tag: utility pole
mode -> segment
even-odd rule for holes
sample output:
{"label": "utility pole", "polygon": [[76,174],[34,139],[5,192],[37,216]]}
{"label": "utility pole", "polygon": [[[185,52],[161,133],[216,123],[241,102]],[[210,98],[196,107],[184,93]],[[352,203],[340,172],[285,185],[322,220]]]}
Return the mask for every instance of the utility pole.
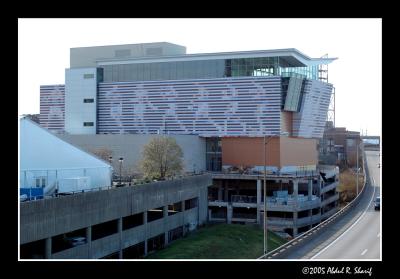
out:
{"label": "utility pole", "polygon": [[267,205],[266,196],[267,198],[266,191],[266,137],[264,134],[264,146],[263,150],[264,156],[264,180],[263,187],[264,205],[264,246],[264,255],[267,254],[267,213]]}

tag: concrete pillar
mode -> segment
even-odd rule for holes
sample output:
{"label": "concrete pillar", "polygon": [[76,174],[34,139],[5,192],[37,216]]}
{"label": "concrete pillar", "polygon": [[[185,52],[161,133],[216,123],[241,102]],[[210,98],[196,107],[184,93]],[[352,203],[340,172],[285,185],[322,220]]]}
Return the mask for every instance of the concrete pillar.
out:
{"label": "concrete pillar", "polygon": [[222,187],[220,184],[218,187],[218,200],[223,200],[222,193]]}
{"label": "concrete pillar", "polygon": [[293,213],[293,224],[294,222],[293,231],[293,237],[296,237],[298,233],[297,222],[298,217],[298,213],[299,212],[295,211]]}
{"label": "concrete pillar", "polygon": [[211,214],[212,210],[210,208],[208,211],[208,219],[210,222],[212,217]]}
{"label": "concrete pillar", "polygon": [[183,201],[185,200],[181,201],[182,219],[181,223],[183,227],[183,235],[186,235],[185,222],[184,223],[185,217],[184,219],[185,209],[185,201]]}
{"label": "concrete pillar", "polygon": [[228,187],[225,183],[225,186],[224,191],[225,189],[224,200],[225,202],[229,202],[228,196],[229,198],[228,193]]}
{"label": "concrete pillar", "polygon": [[147,255],[148,251],[147,234],[147,211],[146,211],[144,212],[143,213],[143,223],[145,227],[145,232],[144,249],[144,255]]}
{"label": "concrete pillar", "polygon": [[47,259],[51,259],[52,251],[52,241],[51,237],[47,238],[46,237],[45,244],[45,258]]}
{"label": "concrete pillar", "polygon": [[293,197],[295,205],[296,210],[298,206],[298,180],[296,179],[294,180],[293,181]]}
{"label": "concrete pillar", "polygon": [[296,179],[294,180],[293,181],[293,196],[297,201],[298,193],[298,180]]}
{"label": "concrete pillar", "polygon": [[257,180],[257,224],[260,224],[261,222],[260,217],[261,219],[260,210],[261,212],[261,207],[263,207],[263,205],[261,203],[261,180]]}
{"label": "concrete pillar", "polygon": [[92,258],[91,243],[92,227],[90,226],[86,228],[86,238],[88,250],[88,258],[90,259]]}
{"label": "concrete pillar", "polygon": [[308,185],[308,200],[312,200],[312,194],[313,180],[311,180],[313,179],[309,180]]}
{"label": "concrete pillar", "polygon": [[230,224],[231,224],[232,220],[232,214],[233,210],[231,205],[228,205],[227,208],[227,223]]}
{"label": "concrete pillar", "polygon": [[119,242],[119,259],[122,259],[122,246],[123,248],[122,241],[122,233],[123,229],[122,222],[122,218],[118,218],[118,226]]}
{"label": "concrete pillar", "polygon": [[167,227],[168,208],[168,205],[164,206],[163,205],[163,210],[164,226],[164,231],[165,229],[164,237],[164,246],[167,246],[168,244],[168,231],[169,231]]}
{"label": "concrete pillar", "polygon": [[318,195],[320,198],[321,193],[322,183],[322,179],[323,178],[319,177],[319,181],[318,185],[319,183]]}

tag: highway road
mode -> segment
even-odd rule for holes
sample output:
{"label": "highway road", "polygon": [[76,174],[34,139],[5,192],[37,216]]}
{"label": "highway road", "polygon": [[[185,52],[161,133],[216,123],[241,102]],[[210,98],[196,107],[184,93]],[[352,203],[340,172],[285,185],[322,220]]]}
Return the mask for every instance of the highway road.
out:
{"label": "highway road", "polygon": [[311,259],[381,259],[381,228],[380,223],[381,215],[381,211],[374,211],[374,198],[380,195],[380,168],[378,168],[379,160],[379,151],[366,151],[366,161],[369,172],[371,185],[367,185],[364,195],[358,209],[361,214],[357,215],[358,217],[354,218],[350,227],[348,228],[340,235],[328,245],[311,257]]}
{"label": "highway road", "polygon": [[311,240],[306,242],[282,258],[284,259],[301,259],[330,260],[335,259],[346,260],[344,259],[352,260],[367,259],[365,260],[381,259],[381,229],[380,222],[381,216],[379,211],[374,211],[374,198],[380,194],[380,168],[378,168],[379,160],[379,151],[370,151],[366,150],[366,161],[370,179],[367,182],[365,191],[362,195],[358,204],[344,215],[340,217]]}

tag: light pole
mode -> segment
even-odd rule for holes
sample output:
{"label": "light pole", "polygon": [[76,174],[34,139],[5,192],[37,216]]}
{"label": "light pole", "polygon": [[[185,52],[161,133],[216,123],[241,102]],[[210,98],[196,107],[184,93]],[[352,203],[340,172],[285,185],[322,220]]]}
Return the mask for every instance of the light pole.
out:
{"label": "light pole", "polygon": [[123,157],[121,157],[119,158],[120,166],[120,177],[119,186],[123,185],[122,184],[122,167]]}
{"label": "light pole", "polygon": [[359,192],[358,183],[359,185],[359,165],[358,167],[359,161],[359,157],[358,157],[359,155],[358,154],[359,144],[357,144],[357,150],[356,154],[357,166],[356,165],[357,169],[357,174],[356,183],[357,195],[355,196],[358,196]]}
{"label": "light pole", "polygon": [[[113,171],[111,171],[111,186],[113,186]],[[109,156],[109,161],[112,169],[112,158],[113,160],[112,156]]]}
{"label": "light pole", "polygon": [[[264,181],[263,185],[264,207],[264,251],[264,255],[267,254],[267,204],[266,197],[267,199],[266,186],[266,146],[267,142],[266,139],[267,137],[264,134],[264,146],[263,150],[264,156]],[[268,137],[269,138],[271,138],[275,136],[288,135],[290,134],[287,132],[281,132],[280,134],[272,135]]]}

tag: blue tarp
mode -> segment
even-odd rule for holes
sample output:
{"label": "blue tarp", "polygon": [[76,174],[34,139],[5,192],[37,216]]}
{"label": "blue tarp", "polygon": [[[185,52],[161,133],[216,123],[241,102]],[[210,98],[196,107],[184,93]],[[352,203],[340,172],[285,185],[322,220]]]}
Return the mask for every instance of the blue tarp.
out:
{"label": "blue tarp", "polygon": [[35,199],[33,198],[39,199],[43,198],[44,195],[43,188],[20,188],[20,195],[24,195],[24,194],[28,196],[28,199]]}

